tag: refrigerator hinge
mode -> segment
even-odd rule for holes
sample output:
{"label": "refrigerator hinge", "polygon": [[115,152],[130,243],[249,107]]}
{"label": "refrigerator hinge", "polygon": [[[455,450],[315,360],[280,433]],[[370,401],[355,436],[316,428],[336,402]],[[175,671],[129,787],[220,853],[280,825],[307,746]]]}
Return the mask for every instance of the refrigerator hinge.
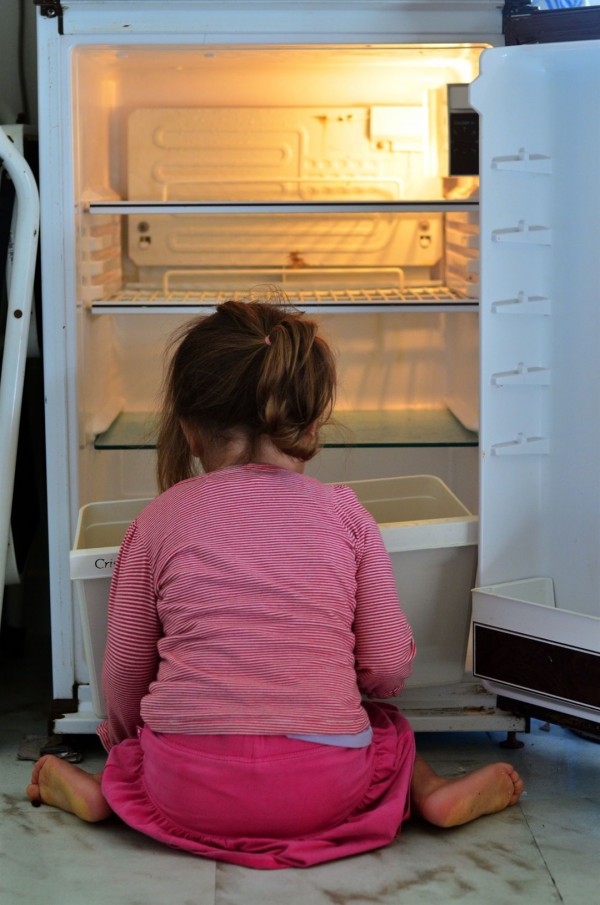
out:
{"label": "refrigerator hinge", "polygon": [[33,0],[35,6],[39,6],[41,15],[48,18],[57,18],[62,21],[62,15],[63,13],[61,0]]}
{"label": "refrigerator hinge", "polygon": [[539,5],[531,0],[505,0],[502,13],[503,25],[503,32],[506,30],[507,20],[520,15],[528,15],[535,12],[539,12]]}
{"label": "refrigerator hinge", "polygon": [[532,0],[505,0],[504,4],[503,13],[504,18],[506,18],[520,13],[532,11],[539,8],[538,4]]}

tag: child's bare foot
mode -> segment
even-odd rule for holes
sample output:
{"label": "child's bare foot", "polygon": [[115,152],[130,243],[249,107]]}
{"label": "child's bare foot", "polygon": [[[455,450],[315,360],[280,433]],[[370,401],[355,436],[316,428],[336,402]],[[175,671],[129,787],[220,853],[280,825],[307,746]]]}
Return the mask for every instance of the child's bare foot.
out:
{"label": "child's bare foot", "polygon": [[33,769],[31,783],[27,789],[27,796],[33,804],[45,803],[71,813],[88,822],[98,822],[108,817],[113,812],[102,794],[100,784],[101,774],[93,775],[70,763],[51,755],[45,755],[37,761]]}
{"label": "child's bare foot", "polygon": [[524,790],[524,784],[519,775],[509,763],[494,763],[455,779],[447,779],[437,776],[421,758],[417,757],[413,776],[412,799],[416,808],[424,819],[437,826],[450,827],[464,824],[484,815],[495,813],[515,804]]}

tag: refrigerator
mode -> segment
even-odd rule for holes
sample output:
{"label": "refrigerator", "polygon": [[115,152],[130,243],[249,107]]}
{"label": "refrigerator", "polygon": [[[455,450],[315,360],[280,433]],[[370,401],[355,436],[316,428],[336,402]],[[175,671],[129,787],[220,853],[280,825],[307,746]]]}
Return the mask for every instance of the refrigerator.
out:
{"label": "refrigerator", "polygon": [[94,732],[98,720],[90,690],[90,657],[71,578],[70,559],[82,507],[104,501],[140,501],[155,495],[153,429],[168,338],[188,318],[209,313],[227,297],[262,297],[274,288],[317,320],[337,352],[340,381],[336,420],[309,472],[321,480],[350,482],[427,475],[441,480],[469,514],[476,534],[477,568],[468,589],[470,612],[464,682],[408,687],[400,702],[417,729],[525,729],[531,715],[590,727],[599,723],[600,579],[600,484],[594,454],[598,432],[597,232],[599,129],[595,98],[600,87],[598,9],[542,11],[528,3],[490,0],[357,2],[251,2],[76,0],[40,3],[37,18],[40,126],[41,233],[54,730],[72,733]]}

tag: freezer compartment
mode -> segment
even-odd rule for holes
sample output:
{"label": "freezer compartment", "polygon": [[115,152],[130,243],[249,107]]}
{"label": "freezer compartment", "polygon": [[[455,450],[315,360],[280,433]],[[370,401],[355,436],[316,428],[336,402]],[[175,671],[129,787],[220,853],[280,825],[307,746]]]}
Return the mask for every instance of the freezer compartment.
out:
{"label": "freezer compartment", "polygon": [[[406,685],[429,686],[461,682],[464,677],[470,617],[470,591],[473,586],[476,564],[477,520],[440,479],[433,476],[416,476],[358,481],[348,484],[379,524],[386,548],[391,556],[401,602],[413,629],[418,650],[414,672]],[[83,630],[84,650],[88,665],[94,712],[100,717],[105,716],[105,705],[101,687],[101,672],[106,636],[107,609],[110,581],[121,541],[129,524],[149,500],[126,500],[94,503],[81,507],[74,546],[70,554],[71,577],[75,585]]]}
{"label": "freezer compartment", "polygon": [[474,658],[474,675],[483,680],[488,690],[503,696],[578,716],[585,712],[589,719],[600,722],[600,618],[561,608],[557,604],[554,583],[548,576],[477,587],[473,590]]}
{"label": "freezer compartment", "polygon": [[[470,111],[466,86],[476,77],[483,44],[408,45],[212,45],[179,43],[175,45],[81,45],[72,50],[72,94],[75,134],[74,151],[78,197],[86,202],[110,199],[153,201],[223,200],[223,190],[238,201],[424,199],[441,198],[442,178],[460,175],[448,165],[448,152],[453,144],[450,120],[455,109],[454,96],[460,93],[462,112]],[[461,145],[476,162],[477,125]],[[477,174],[469,167],[465,181]]]}

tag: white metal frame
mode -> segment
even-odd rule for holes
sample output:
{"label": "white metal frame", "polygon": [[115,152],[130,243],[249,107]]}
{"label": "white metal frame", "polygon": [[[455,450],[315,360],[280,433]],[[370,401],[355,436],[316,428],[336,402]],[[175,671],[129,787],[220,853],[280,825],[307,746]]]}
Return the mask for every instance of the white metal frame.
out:
{"label": "white metal frame", "polygon": [[16,193],[11,230],[11,245],[7,264],[8,290],[7,318],[0,384],[0,618],[1,614],[10,534],[10,523],[24,377],[27,353],[39,232],[39,198],[37,185],[29,165],[4,129],[0,126],[0,162],[11,178]]}

